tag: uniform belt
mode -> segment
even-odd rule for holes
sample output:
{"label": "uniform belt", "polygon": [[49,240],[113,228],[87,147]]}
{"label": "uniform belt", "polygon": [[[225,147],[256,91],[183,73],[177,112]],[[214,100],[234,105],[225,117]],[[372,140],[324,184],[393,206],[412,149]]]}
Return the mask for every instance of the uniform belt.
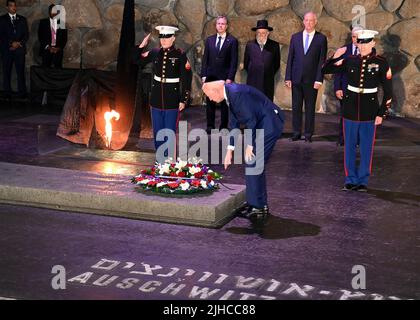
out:
{"label": "uniform belt", "polygon": [[378,88],[359,88],[349,85],[348,86],[347,90],[357,93],[365,94],[370,93],[374,93],[378,92]]}
{"label": "uniform belt", "polygon": [[178,83],[180,82],[180,78],[162,78],[155,75],[154,76],[154,80],[159,81],[157,82],[168,83]]}

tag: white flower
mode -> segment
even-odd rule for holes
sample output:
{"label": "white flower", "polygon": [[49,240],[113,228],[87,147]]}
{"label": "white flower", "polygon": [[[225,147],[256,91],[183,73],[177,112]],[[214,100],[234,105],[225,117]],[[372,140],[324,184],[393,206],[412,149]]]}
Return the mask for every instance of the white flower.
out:
{"label": "white flower", "polygon": [[180,186],[183,191],[187,191],[190,187],[190,184],[187,182],[180,184]]}
{"label": "white flower", "polygon": [[205,189],[207,189],[208,185],[207,187],[207,182],[205,180],[201,180],[201,187]]}
{"label": "white flower", "polygon": [[189,172],[192,176],[193,175],[197,173],[201,172],[201,168],[197,167],[196,167],[192,166],[194,167],[189,168]]}
{"label": "white flower", "polygon": [[160,188],[168,184],[166,182],[162,182],[157,184],[157,188]]}
{"label": "white flower", "polygon": [[209,174],[214,172],[214,171],[210,169],[209,171],[208,169],[208,172]]}
{"label": "white flower", "polygon": [[215,184],[214,180],[213,182],[212,180],[209,184],[209,185],[214,186]]}
{"label": "white flower", "polygon": [[140,184],[147,184],[151,181],[149,179],[145,179],[145,180],[140,181]]}
{"label": "white flower", "polygon": [[186,166],[187,166],[188,162],[180,160],[178,161],[180,162],[176,163],[175,168],[179,170]]}
{"label": "white flower", "polygon": [[163,165],[160,170],[161,174],[169,174],[170,172],[170,165],[171,164],[167,163]]}

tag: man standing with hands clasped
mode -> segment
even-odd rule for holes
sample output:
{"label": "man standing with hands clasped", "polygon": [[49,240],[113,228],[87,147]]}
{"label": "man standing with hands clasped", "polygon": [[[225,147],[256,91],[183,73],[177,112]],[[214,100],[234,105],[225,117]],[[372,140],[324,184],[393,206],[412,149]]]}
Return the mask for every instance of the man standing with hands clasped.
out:
{"label": "man standing with hands clasped", "polygon": [[[343,96],[343,131],[345,147],[344,163],[345,167],[345,184],[342,190],[347,191],[353,190],[366,193],[369,178],[372,169],[373,151],[377,126],[381,125],[384,117],[392,102],[392,73],[386,59],[376,54],[374,50],[375,43],[374,37],[379,32],[371,30],[361,30],[356,32],[357,36],[357,44],[360,54],[342,58],[348,48],[344,47],[337,50],[333,57],[326,62],[322,69],[323,73],[345,73],[348,80],[347,92]],[[378,85],[383,87],[384,94],[382,104],[378,102]],[[360,148],[360,166],[356,167],[357,144]]]}
{"label": "man standing with hands clasped", "polygon": [[325,61],[327,50],[327,38],[321,33],[316,31],[317,17],[312,11],[305,14],[303,22],[305,29],[301,32],[296,33],[291,37],[285,80],[285,86],[292,89],[292,116],[293,132],[292,141],[297,141],[301,139],[302,129],[302,107],[304,101],[305,107],[305,128],[304,133],[306,142],[312,142],[312,137],[315,127],[315,108],[318,91],[323,83],[323,75],[321,71],[322,66]]}
{"label": "man standing with hands clasped", "polygon": [[16,1],[12,0],[7,0],[6,5],[7,13],[0,17],[0,46],[3,63],[3,84],[5,93],[10,96],[12,92],[11,83],[11,74],[13,65],[15,65],[18,83],[18,93],[20,97],[25,98],[27,94],[27,90],[25,76],[25,66],[26,42],[28,41],[29,35],[28,27],[26,18],[17,14],[17,10]]}
{"label": "man standing with hands clasped", "polygon": [[[203,83],[205,82],[207,77],[225,81],[228,84],[234,82],[237,69],[238,57],[238,42],[236,38],[227,33],[228,25],[228,20],[226,16],[220,16],[216,18],[216,27],[217,33],[207,38],[205,44],[205,49],[202,61],[201,75]],[[215,128],[216,103],[207,98],[207,133],[211,135],[211,130]],[[225,101],[220,101],[221,115],[221,122],[219,130],[227,129],[229,120],[229,111]]]}

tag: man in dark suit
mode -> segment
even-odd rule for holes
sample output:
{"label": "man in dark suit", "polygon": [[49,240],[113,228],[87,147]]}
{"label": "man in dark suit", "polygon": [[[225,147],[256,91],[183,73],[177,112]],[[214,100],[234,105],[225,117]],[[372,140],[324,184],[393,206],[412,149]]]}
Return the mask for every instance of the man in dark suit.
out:
{"label": "man in dark suit", "polygon": [[[216,26],[217,34],[211,36],[206,39],[204,55],[202,61],[202,65],[201,76],[204,83],[207,77],[210,77],[226,81],[227,84],[234,82],[237,69],[238,57],[238,42],[236,38],[227,33],[228,23],[227,17],[223,16],[219,16],[216,20]],[[207,98],[207,133],[210,133],[212,129],[215,129],[215,115],[216,103]],[[220,104],[221,110],[221,124],[219,128],[220,130],[228,128],[229,114],[228,108],[225,102],[221,100]]]}
{"label": "man in dark suit", "polygon": [[49,6],[49,18],[43,19],[40,22],[38,30],[38,37],[40,44],[40,50],[39,54],[42,58],[42,66],[47,67],[51,67],[52,65],[56,68],[62,68],[64,48],[65,48],[67,41],[67,30],[59,28],[59,24],[56,18],[58,12],[54,12],[53,8],[56,6],[53,4]]}
{"label": "man in dark suit", "polygon": [[26,44],[29,37],[29,33],[26,18],[16,13],[17,9],[16,2],[13,0],[7,0],[6,5],[7,13],[0,17],[0,43],[3,66],[3,84],[6,94],[10,95],[12,91],[11,86],[11,73],[13,65],[15,65],[18,83],[18,92],[19,96],[25,97],[27,93],[25,74],[25,66]]}
{"label": "man in dark suit", "polygon": [[315,122],[315,107],[318,91],[323,82],[323,76],[321,69],[326,57],[327,49],[327,40],[325,36],[315,30],[317,19],[316,15],[312,12],[308,12],[304,17],[303,23],[305,27],[304,31],[294,34],[291,39],[288,58],[285,80],[285,84],[288,88],[292,88],[293,134],[292,141],[296,141],[301,139],[302,127],[302,106],[305,101],[305,129],[304,133],[306,142],[312,142],[312,136],[314,132]]}
{"label": "man in dark suit", "polygon": [[[335,94],[340,103],[340,116],[339,135],[337,143],[338,145],[342,146],[344,145],[343,130],[343,120],[342,116],[343,112],[343,97],[347,91],[348,81],[346,73],[341,73],[334,75],[334,88]],[[343,56],[343,58],[347,58],[352,55],[357,55],[359,54],[357,46],[357,31],[361,30],[363,29],[357,26],[352,29],[352,42],[345,46],[347,50]]]}
{"label": "man in dark suit", "polygon": [[244,69],[248,72],[247,84],[252,86],[258,89],[266,95],[272,102],[274,98],[274,87],[275,83],[274,78],[276,73],[280,67],[280,48],[279,43],[268,38],[270,33],[274,29],[268,25],[268,20],[259,20],[256,27],[251,29],[256,32],[256,39],[247,43],[244,56]]}
{"label": "man in dark suit", "polygon": [[[260,91],[248,85],[232,83],[228,84],[223,81],[214,81],[203,84],[203,90],[209,99],[215,102],[220,102],[224,100],[228,105],[230,112],[230,129],[239,129],[241,125],[252,131],[252,142],[249,140],[245,153],[246,167],[246,197],[248,205],[246,212],[243,212],[244,216],[251,219],[256,218],[267,218],[269,212],[267,200],[267,196],[265,172],[265,167],[277,141],[280,137],[283,130],[284,118],[282,110],[271,101]],[[225,170],[231,165],[235,144],[234,133],[233,132],[224,162]],[[257,142],[262,138],[264,140],[262,145]],[[250,164],[255,158],[255,164]]]}

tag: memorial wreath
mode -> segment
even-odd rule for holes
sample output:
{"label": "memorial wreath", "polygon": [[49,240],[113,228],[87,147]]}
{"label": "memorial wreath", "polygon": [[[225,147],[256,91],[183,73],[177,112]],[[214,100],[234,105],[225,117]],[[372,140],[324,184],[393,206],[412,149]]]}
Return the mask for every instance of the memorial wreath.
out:
{"label": "memorial wreath", "polygon": [[205,165],[199,160],[195,159],[187,161],[183,161],[179,159],[175,163],[171,158],[162,163],[157,163],[152,167],[142,171],[140,174],[132,178],[132,183],[136,185],[136,191],[149,191],[159,193],[174,195],[183,195],[201,192],[210,192],[219,189],[219,185],[218,181],[223,178],[219,173],[215,172]]}

